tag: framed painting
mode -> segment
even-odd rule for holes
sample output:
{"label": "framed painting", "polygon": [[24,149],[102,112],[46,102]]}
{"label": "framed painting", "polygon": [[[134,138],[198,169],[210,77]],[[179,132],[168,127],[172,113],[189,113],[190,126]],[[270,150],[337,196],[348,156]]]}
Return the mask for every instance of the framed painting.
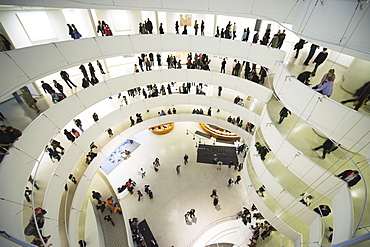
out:
{"label": "framed painting", "polygon": [[190,14],[180,14],[180,26],[184,26],[187,25],[189,27],[193,26],[192,25],[192,15]]}

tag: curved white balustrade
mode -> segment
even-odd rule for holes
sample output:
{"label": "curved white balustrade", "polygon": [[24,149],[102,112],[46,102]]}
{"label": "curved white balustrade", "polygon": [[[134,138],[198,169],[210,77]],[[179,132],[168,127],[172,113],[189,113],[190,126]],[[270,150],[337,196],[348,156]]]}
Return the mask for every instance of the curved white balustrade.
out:
{"label": "curved white balustrade", "polygon": [[[277,49],[273,49],[245,42],[202,36],[191,36],[183,35],[168,34],[164,35],[134,35],[120,36],[100,37],[60,42],[30,47],[8,51],[4,53],[0,53],[0,73],[2,76],[0,84],[1,90],[0,100],[2,100],[21,87],[47,75],[67,68],[98,59],[129,54],[136,54],[144,52],[173,52],[180,51],[187,52],[208,53],[214,55],[232,57],[253,62],[272,69],[275,65],[275,61],[282,61],[285,53]],[[38,58],[37,62],[33,61],[36,56]]]}
{"label": "curved white balustrade", "polygon": [[[220,221],[213,222],[207,227],[201,231],[202,234],[197,238],[192,243],[187,245],[188,247],[205,246],[214,246],[211,244],[222,243],[233,243],[233,246],[243,246],[244,243],[249,242],[248,238],[252,237],[252,233],[249,228],[244,225],[241,219],[235,221],[235,216],[233,215],[229,217],[225,217],[223,221],[219,220]],[[222,247],[224,245],[218,244]]]}
{"label": "curved white balustrade", "polygon": [[254,203],[265,219],[278,231],[293,242],[295,247],[301,247],[302,235],[298,232],[286,224],[278,217],[269,208],[256,193],[249,176],[246,165],[242,172],[242,177],[243,177],[242,181],[244,185],[247,190],[247,193],[251,202]]}
{"label": "curved white balustrade", "polygon": [[72,209],[69,220],[69,235],[71,243],[74,243],[75,239],[77,242],[77,233],[80,211],[82,211],[84,202],[80,198],[84,198],[87,193],[89,193],[88,189],[92,179],[101,164],[110,154],[116,147],[133,135],[152,126],[169,122],[181,122],[185,121],[194,122],[205,122],[216,125],[229,130],[243,138],[247,143],[251,140],[251,136],[249,133],[238,127],[229,123],[225,120],[220,119],[203,115],[191,114],[178,114],[174,115],[169,115],[158,117],[143,121],[143,122],[127,129],[105,146],[91,164],[87,168],[82,179],[79,182],[71,206]]}
{"label": "curved white balustrade", "polygon": [[[298,199],[293,196],[284,189],[267,170],[262,161],[257,155],[257,151],[252,147],[249,154],[250,155],[252,164],[258,178],[268,189],[269,194],[273,196],[276,202],[283,206],[284,210],[290,213],[306,224],[309,229],[309,234],[305,241],[310,240],[308,246],[313,247],[319,247],[322,239],[322,234],[321,234],[323,226],[320,216],[298,201]],[[278,222],[284,226],[283,231],[287,227],[291,228],[282,220],[278,216],[272,212],[255,192],[255,188],[252,187],[252,190],[249,195],[262,213],[265,218],[264,211],[265,210],[273,215],[273,221],[278,219]],[[297,240],[290,239],[295,243],[295,246],[301,246],[301,242],[304,242],[302,234]],[[253,136],[252,143],[255,143],[255,136]],[[274,227],[278,229],[279,225],[273,225]],[[296,221],[291,224],[296,226]],[[260,210],[262,205],[263,211]],[[284,211],[279,214],[285,213]]]}
{"label": "curved white balustrade", "polygon": [[262,115],[261,120],[260,127],[262,130],[264,138],[273,152],[283,165],[298,178],[302,180],[307,184],[323,195],[331,199],[335,196],[342,187],[346,187],[346,183],[339,179],[333,176],[334,175],[311,160],[294,147],[280,132],[272,122],[272,121],[266,110]]}
{"label": "curved white balustrade", "polygon": [[[105,131],[108,127],[112,127],[119,124],[128,127],[124,134],[129,137],[134,134],[155,125],[162,124],[164,117],[157,117],[147,120],[144,114],[145,126],[138,130],[133,127],[129,128],[129,116],[133,115],[137,112],[145,112],[147,108],[146,103],[150,102],[151,108],[173,105],[199,105],[215,107],[220,107],[221,110],[228,109],[231,115],[235,115],[235,112],[243,116],[243,119],[247,116],[246,120],[253,119],[259,123],[259,116],[245,108],[239,107],[232,102],[206,96],[200,96],[185,94],[183,95],[173,95],[163,96],[153,99],[152,101],[144,100],[133,103],[123,108],[119,108],[106,116],[85,130],[85,131],[70,147],[66,149],[64,154],[61,160],[56,167],[47,187],[44,199],[44,203],[43,207],[48,209],[48,217],[55,219],[59,217],[59,208],[64,190],[63,184],[68,176],[76,165],[76,160],[80,160],[81,156],[87,155],[87,150],[91,141],[98,139]],[[110,144],[105,146],[101,152],[103,157],[109,157],[110,153],[116,147],[127,139],[120,139],[118,137],[113,139],[114,145]],[[228,123],[226,126],[229,131],[246,133],[245,139],[248,144],[251,139],[251,135],[243,130],[234,125]],[[48,232],[52,231],[58,233],[57,228],[58,222],[51,220],[46,223],[44,229]],[[181,115],[172,115],[165,118],[167,122],[170,121],[189,121],[189,115],[185,118]],[[218,125],[218,121],[227,121],[218,119],[216,121],[207,116],[205,122]],[[91,179],[95,174],[96,170],[92,173],[83,174]],[[82,194],[76,198],[81,203]],[[53,242],[56,242],[56,235],[53,235]],[[190,116],[195,116],[197,121],[199,115],[195,115],[191,114]],[[90,164],[88,169],[94,166]],[[144,126],[143,123],[137,126]],[[81,186],[79,181],[78,188]],[[89,192],[84,191],[85,195]],[[118,139],[121,141],[116,143]],[[72,206],[75,210],[76,206]]]}
{"label": "curved white balustrade", "polygon": [[370,159],[370,144],[368,140],[370,139],[370,117],[353,110],[318,93],[306,86],[296,79],[292,77],[292,75],[285,67],[282,63],[277,63],[275,77],[273,82],[275,91],[280,99],[287,108],[296,115],[321,132],[326,136],[340,143],[347,148],[363,155]]}
{"label": "curved white balustrade", "polygon": [[[317,191],[332,200],[333,210],[333,227],[334,231],[333,238],[333,243],[338,243],[350,239],[353,229],[353,222],[354,218],[353,211],[352,198],[345,182],[333,176],[333,174],[329,172],[311,160],[299,151],[282,136],[278,129],[273,125],[270,117],[267,113],[267,108],[262,114],[260,126],[262,130],[264,138],[276,156],[287,169],[300,179]],[[337,233],[337,228],[340,233]]]}
{"label": "curved white balustrade", "polygon": [[[300,195],[293,195],[288,192],[284,188],[273,176],[266,167],[261,159],[258,155],[256,149],[252,146],[249,151],[250,151],[251,159],[253,166],[259,180],[263,184],[267,187],[269,192],[274,199],[275,200],[284,207],[285,210],[288,211],[307,224],[311,224],[318,215],[305,206],[301,203],[299,203],[297,198]],[[253,136],[252,141],[252,145],[255,143],[255,136]]]}
{"label": "curved white balustrade", "polygon": [[337,244],[342,242],[347,241],[352,238],[353,226],[354,222],[353,221],[353,211],[354,209],[352,201],[352,196],[350,190],[346,187],[342,186],[340,190],[332,200],[333,214],[333,230],[334,228],[332,244]]}

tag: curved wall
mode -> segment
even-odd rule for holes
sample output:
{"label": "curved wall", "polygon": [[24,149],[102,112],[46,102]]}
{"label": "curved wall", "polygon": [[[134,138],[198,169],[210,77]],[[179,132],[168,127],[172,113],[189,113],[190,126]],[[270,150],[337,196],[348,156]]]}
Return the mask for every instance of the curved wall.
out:
{"label": "curved wall", "polygon": [[[152,83],[167,82],[171,80],[182,81],[186,78],[198,79],[207,78],[208,84],[214,81],[221,82],[223,86],[238,89],[248,95],[255,95],[262,100],[267,101],[271,95],[271,91],[250,81],[235,77],[230,84],[225,82],[223,74],[204,71],[182,70],[163,70],[137,74],[131,74],[113,79],[106,82],[102,82],[95,86],[78,92],[52,107],[42,114],[29,125],[23,133],[22,138],[15,143],[16,148],[12,148],[9,155],[3,159],[0,169],[0,183],[3,188],[13,188],[1,191],[2,197],[15,202],[24,203],[23,194],[27,179],[33,168],[40,158],[40,154],[44,149],[46,143],[55,136],[55,133],[63,129],[65,125],[81,112],[98,102],[112,95],[134,87],[147,85]],[[192,102],[195,105],[203,104],[207,106],[211,105],[222,110],[248,117],[249,121],[259,123],[259,116],[230,102],[200,95],[176,95],[176,97],[160,97],[150,99],[133,104],[132,112],[144,111],[155,106],[179,104],[185,98],[188,103]],[[2,228],[16,237],[20,239],[24,238],[23,233],[22,214],[17,213],[22,210],[22,205],[15,205],[7,210],[7,214],[0,214],[0,222],[7,224],[2,224]],[[92,139],[80,140],[72,145],[76,146],[73,153],[78,154],[87,148]],[[1,205],[8,208],[9,204],[0,200]],[[53,176],[60,185],[61,179],[57,176]],[[55,171],[63,170],[62,166],[58,166]],[[49,187],[48,190],[56,189],[57,185]],[[49,212],[50,216],[54,210],[60,210],[50,208]],[[123,115],[129,122],[127,112]],[[232,131],[230,123],[227,127]],[[106,121],[108,128],[110,121]],[[75,145],[81,143],[81,147]],[[97,132],[100,128],[95,128]],[[182,120],[186,121],[186,117]]]}
{"label": "curved wall", "polygon": [[[234,57],[243,60],[251,61],[272,69],[275,65],[275,61],[282,61],[285,53],[277,49],[273,49],[245,42],[201,36],[179,35],[172,34],[158,35],[133,35],[121,36],[99,37],[53,43],[8,51],[4,53],[0,53],[0,73],[2,76],[0,83],[1,90],[0,101],[7,97],[13,92],[26,85],[46,75],[74,66],[101,58],[118,56],[128,54],[139,54],[143,52],[174,52],[178,51],[203,53],[207,53],[220,56]],[[261,52],[267,55],[262,57]],[[33,59],[38,58],[36,63]]]}

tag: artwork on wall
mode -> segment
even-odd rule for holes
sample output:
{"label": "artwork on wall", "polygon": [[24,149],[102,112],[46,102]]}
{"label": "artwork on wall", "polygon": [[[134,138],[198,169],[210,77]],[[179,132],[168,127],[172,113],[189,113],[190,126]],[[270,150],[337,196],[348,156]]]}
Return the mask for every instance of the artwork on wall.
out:
{"label": "artwork on wall", "polygon": [[180,14],[180,26],[185,26],[186,24],[189,28],[192,24],[192,15],[190,14]]}
{"label": "artwork on wall", "polygon": [[102,163],[101,168],[106,174],[108,174],[114,170],[120,163],[130,157],[131,156],[127,155],[125,151],[127,150],[131,153],[137,148],[140,146],[140,143],[134,141],[130,139],[127,139],[127,140],[115,149],[106,160]]}
{"label": "artwork on wall", "polygon": [[34,11],[30,12],[22,12],[16,13],[17,16],[24,29],[28,36],[32,43],[33,42],[55,39],[57,38],[56,32],[55,31],[46,12],[38,11]]}

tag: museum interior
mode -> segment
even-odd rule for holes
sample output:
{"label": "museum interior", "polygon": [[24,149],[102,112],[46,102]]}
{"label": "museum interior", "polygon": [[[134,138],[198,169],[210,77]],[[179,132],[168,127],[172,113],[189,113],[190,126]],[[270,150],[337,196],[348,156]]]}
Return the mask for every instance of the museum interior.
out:
{"label": "museum interior", "polygon": [[0,129],[0,232],[0,246],[113,246],[239,247],[246,246],[270,247],[370,246],[370,204],[367,200],[370,157],[370,51],[368,25],[370,21],[370,3],[365,0],[266,0],[200,1],[138,0],[133,2],[121,0],[66,0],[52,1],[30,0],[0,0]]}

